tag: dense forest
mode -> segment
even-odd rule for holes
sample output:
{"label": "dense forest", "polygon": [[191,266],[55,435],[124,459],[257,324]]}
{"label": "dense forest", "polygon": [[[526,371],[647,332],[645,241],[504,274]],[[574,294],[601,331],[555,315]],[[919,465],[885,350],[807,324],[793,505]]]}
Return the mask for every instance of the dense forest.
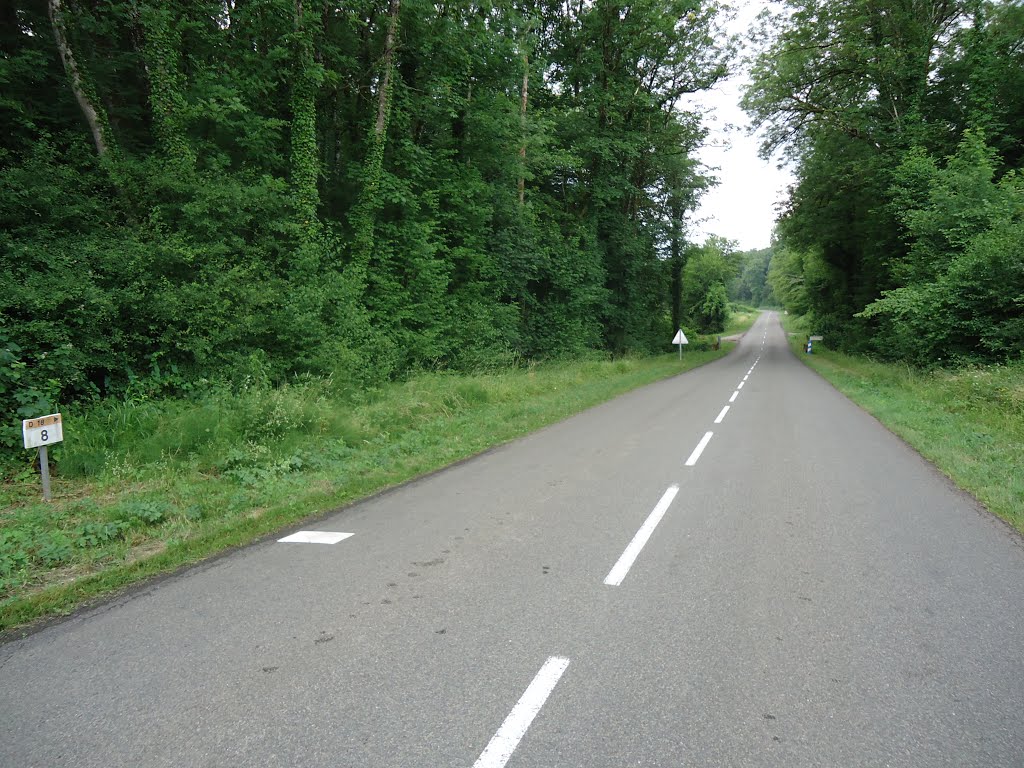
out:
{"label": "dense forest", "polygon": [[[666,348],[674,325],[689,321],[704,295],[681,299],[682,270],[691,251],[684,219],[709,181],[694,155],[706,134],[698,114],[679,108],[681,96],[711,87],[725,75],[735,46],[721,31],[721,9],[713,2],[666,0],[571,2],[540,0],[355,0],[346,4],[310,0],[17,0],[0,4],[0,169],[0,408],[23,417],[61,402],[113,396],[183,394],[207,380],[275,382],[297,374],[328,375],[358,388],[425,367],[463,369],[598,350],[615,354]],[[723,276],[709,307],[717,313],[724,298]]]}
{"label": "dense forest", "polygon": [[[731,299],[756,304],[778,303],[807,316],[836,345],[920,364],[998,361],[1021,355],[1024,339],[1024,5],[1006,0],[796,1],[764,14],[754,40],[745,106],[765,135],[764,153],[792,164],[798,174],[770,249],[739,254],[727,239],[690,243],[685,219],[712,180],[695,155],[707,131],[682,97],[715,86],[734,61],[736,44],[723,33],[723,8],[701,0],[569,1],[275,0],[4,0],[0,13],[0,409],[21,419],[73,401],[189,394],[211,381],[273,383],[310,373],[356,389],[425,368],[464,370],[595,351],[616,354],[663,349],[677,324],[704,333],[722,329]],[[4,447],[19,443],[14,418],[0,437]]]}
{"label": "dense forest", "polygon": [[813,0],[793,3],[762,18],[760,54],[755,58],[744,105],[764,130],[766,155],[780,150],[796,169],[796,179],[777,229],[768,281],[776,297],[792,311],[810,316],[815,327],[837,346],[921,365],[997,362],[1020,358],[1024,349],[1024,58],[1024,4],[967,0],[901,0],[893,2]]}

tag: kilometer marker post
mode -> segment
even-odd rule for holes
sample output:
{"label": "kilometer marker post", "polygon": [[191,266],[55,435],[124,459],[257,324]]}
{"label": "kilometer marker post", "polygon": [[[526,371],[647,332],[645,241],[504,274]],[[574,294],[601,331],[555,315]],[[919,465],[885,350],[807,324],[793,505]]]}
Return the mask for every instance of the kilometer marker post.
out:
{"label": "kilometer marker post", "polygon": [[689,343],[683,332],[681,328],[680,328],[675,335],[671,343],[678,345],[679,349],[679,358],[681,362],[682,345]]}
{"label": "kilometer marker post", "polygon": [[23,431],[24,445],[25,449],[38,448],[44,500],[51,501],[50,478],[47,447],[53,443],[62,442],[63,438],[62,427],[62,418],[60,412],[32,419],[23,420]]}

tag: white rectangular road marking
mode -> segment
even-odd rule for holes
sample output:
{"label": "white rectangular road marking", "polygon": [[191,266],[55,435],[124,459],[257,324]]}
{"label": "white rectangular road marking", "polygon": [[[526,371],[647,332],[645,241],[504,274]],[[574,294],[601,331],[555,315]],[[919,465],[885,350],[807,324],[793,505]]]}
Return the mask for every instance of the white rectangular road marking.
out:
{"label": "white rectangular road marking", "polygon": [[734,391],[733,395],[729,398],[729,403],[733,403],[737,397],[739,393],[738,390]]}
{"label": "white rectangular road marking", "polygon": [[748,372],[748,374],[744,376],[743,380],[744,382],[748,379],[750,374]]}
{"label": "white rectangular road marking", "polygon": [[638,556],[662,518],[678,492],[680,486],[672,485],[666,491],[626,548],[605,579],[603,584],[613,586],[619,586],[622,582]]}
{"label": "white rectangular road marking", "polygon": [[745,382],[740,382],[737,388],[737,391],[743,388]]}
{"label": "white rectangular road marking", "polygon": [[345,539],[354,535],[353,533],[320,531],[299,531],[295,533],[278,540],[278,542],[289,543],[304,543],[335,544]]}
{"label": "white rectangular road marking", "polygon": [[695,448],[689,457],[686,462],[686,466],[694,466],[697,462],[700,456],[706,447],[713,435],[713,432],[707,432]]}
{"label": "white rectangular road marking", "polygon": [[726,405],[728,406],[724,406],[720,413],[713,423],[718,424],[722,422],[725,416],[730,409],[730,406]]}
{"label": "white rectangular road marking", "polygon": [[569,664],[570,659],[558,657],[549,657],[475,763],[472,768],[503,768],[508,761],[515,749]]}

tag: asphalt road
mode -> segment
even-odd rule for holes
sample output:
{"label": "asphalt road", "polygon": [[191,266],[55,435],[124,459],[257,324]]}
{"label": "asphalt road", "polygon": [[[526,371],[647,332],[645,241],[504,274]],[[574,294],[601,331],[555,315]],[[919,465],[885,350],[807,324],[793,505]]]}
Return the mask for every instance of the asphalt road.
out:
{"label": "asphalt road", "polygon": [[765,313],[728,358],[645,388],[462,464],[342,511],[309,527],[354,534],[335,544],[264,542],[181,574],[0,648],[0,767],[296,766],[524,768],[658,766],[1024,766],[1024,661],[1024,550],[1018,537],[792,356],[776,317]]}

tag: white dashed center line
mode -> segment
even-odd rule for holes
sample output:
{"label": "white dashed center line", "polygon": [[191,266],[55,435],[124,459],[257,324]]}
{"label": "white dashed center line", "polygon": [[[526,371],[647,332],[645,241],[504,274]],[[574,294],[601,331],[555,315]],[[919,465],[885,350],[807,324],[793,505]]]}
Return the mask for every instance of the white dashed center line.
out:
{"label": "white dashed center line", "polygon": [[679,490],[678,484],[668,488],[648,517],[644,522],[604,580],[604,585],[619,586],[622,582],[638,556],[669,507]]}
{"label": "white dashed center line", "polygon": [[729,398],[729,403],[733,403],[736,399],[739,393],[738,389],[737,391],[734,391],[733,395]]}
{"label": "white dashed center line", "polygon": [[549,657],[475,763],[472,768],[503,768],[570,663],[570,659],[559,657]]}
{"label": "white dashed center line", "polygon": [[686,466],[694,466],[714,434],[710,431],[705,434],[686,461]]}
{"label": "white dashed center line", "polygon": [[725,416],[730,409],[730,406],[726,405],[728,406],[724,406],[720,413],[716,418],[714,422],[716,424],[721,424]]}

